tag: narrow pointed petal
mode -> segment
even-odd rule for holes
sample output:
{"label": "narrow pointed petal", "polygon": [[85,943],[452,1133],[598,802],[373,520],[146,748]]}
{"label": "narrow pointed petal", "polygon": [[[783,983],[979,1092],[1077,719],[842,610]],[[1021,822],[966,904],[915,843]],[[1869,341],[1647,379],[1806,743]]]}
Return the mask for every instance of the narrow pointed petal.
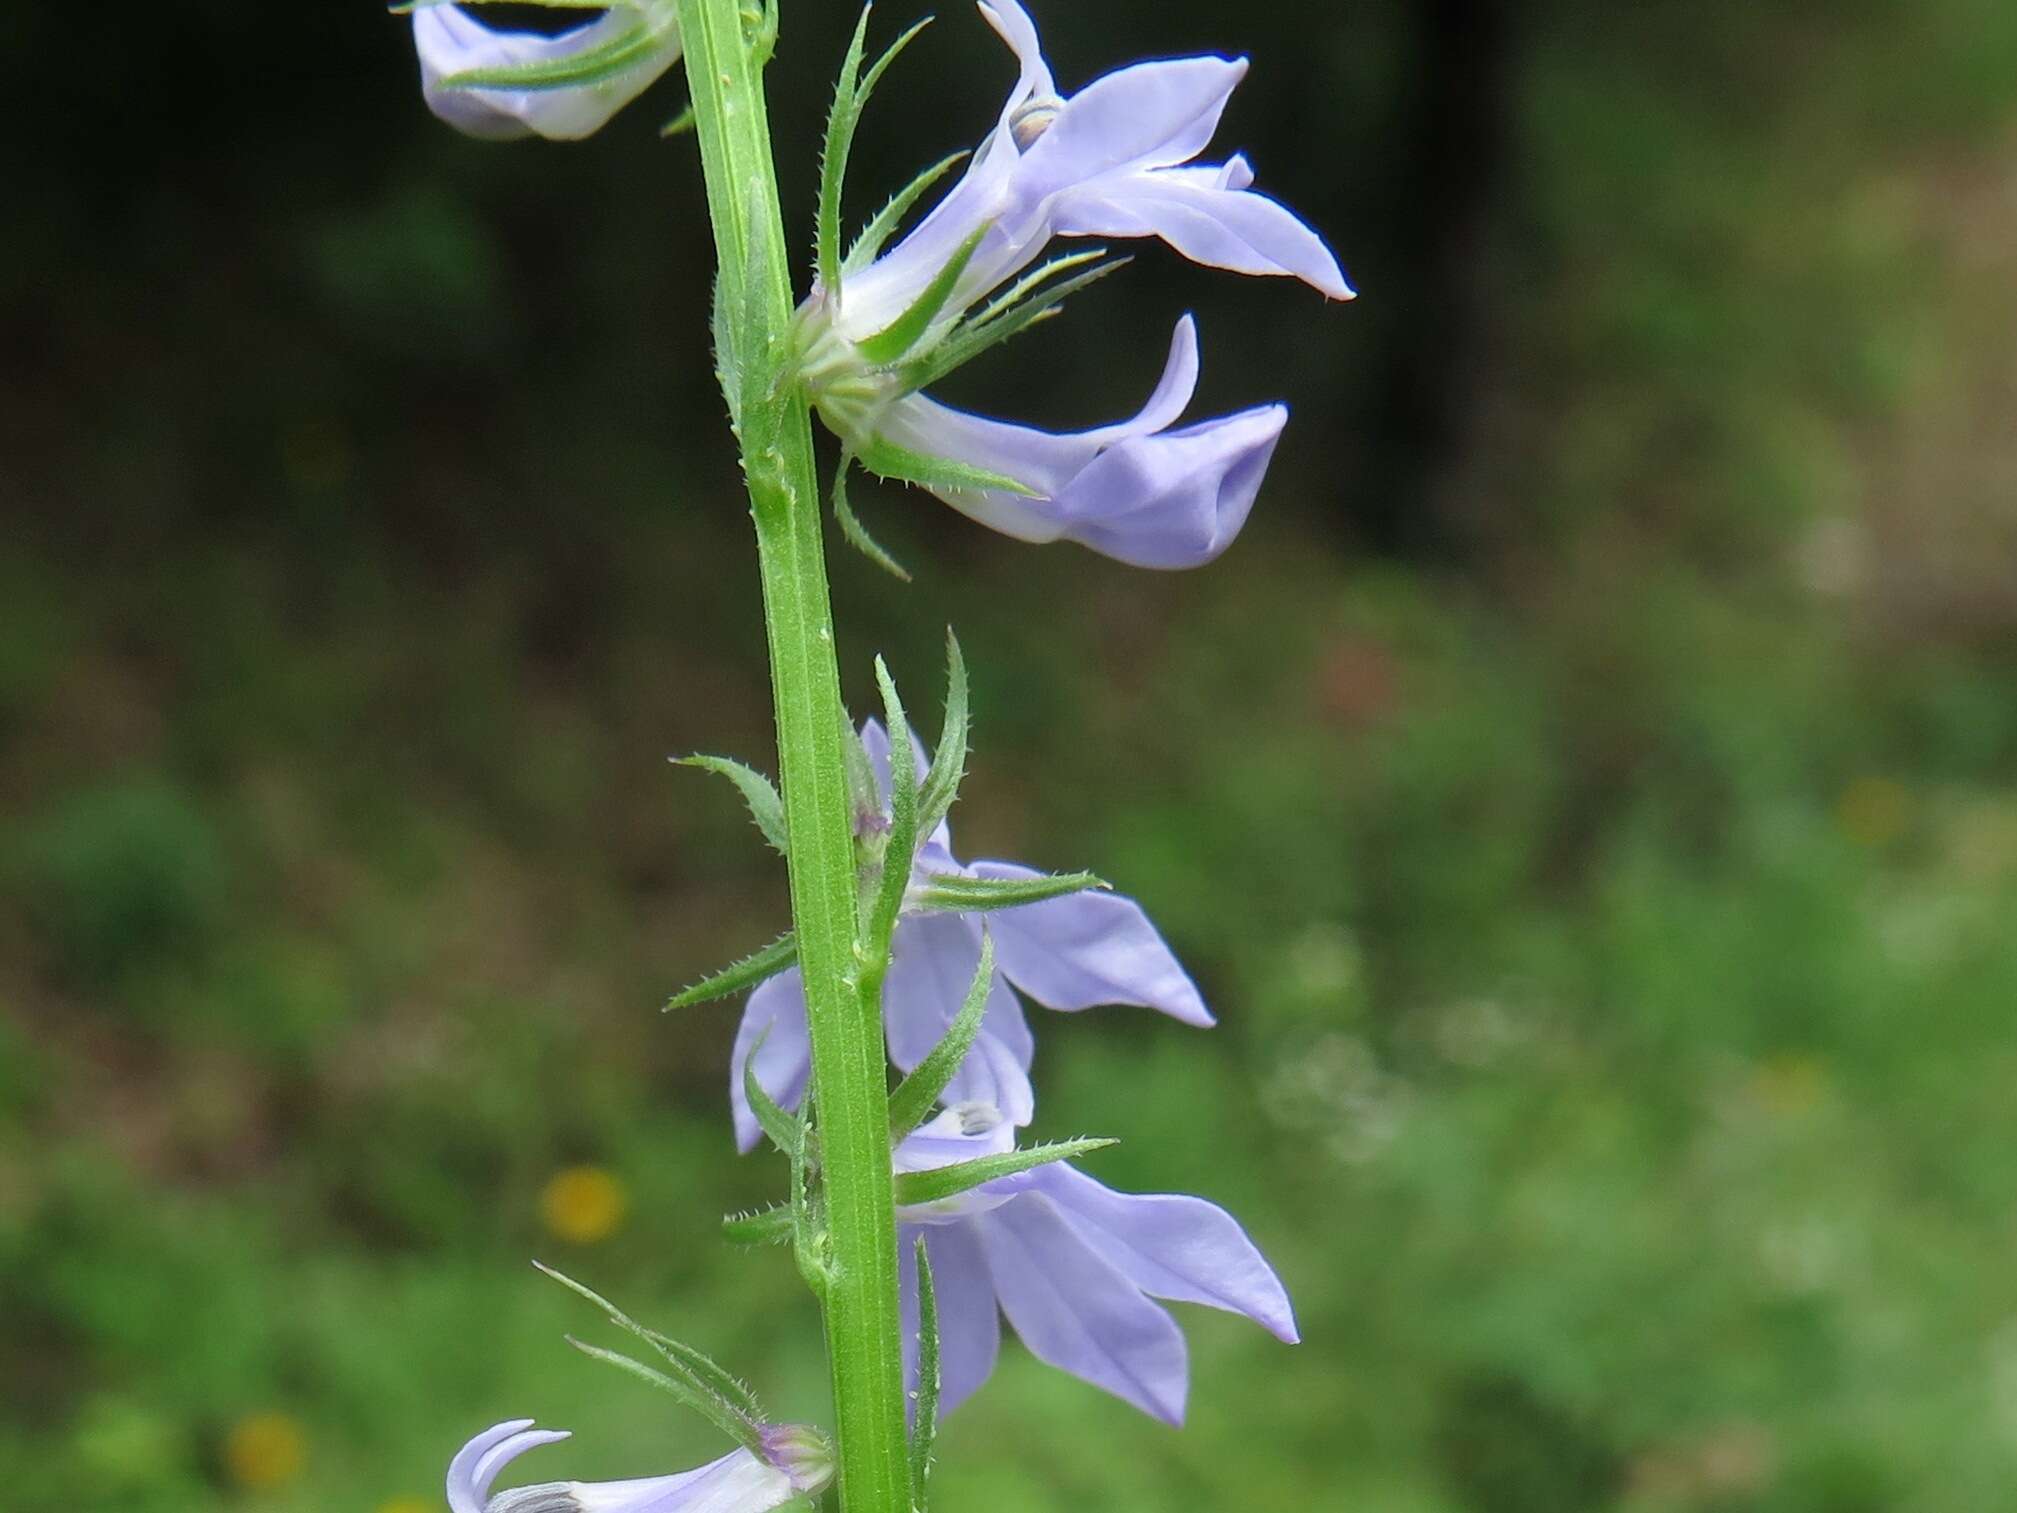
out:
{"label": "narrow pointed petal", "polygon": [[1042,53],[1039,36],[1032,20],[1018,0],[981,0],[977,7],[984,18],[1016,55],[1021,71],[1016,91],[1011,95],[1012,106],[1035,95],[1055,93],[1055,82]]}
{"label": "narrow pointed petal", "polygon": [[1201,183],[1186,170],[1173,169],[1132,175],[1117,183],[1107,181],[1059,195],[1053,213],[1053,227],[1059,235],[1133,238],[1157,236],[1194,263],[1249,275],[1297,277],[1333,299],[1350,299],[1354,294],[1331,252],[1317,234],[1277,201],[1243,188]]}
{"label": "narrow pointed petal", "polygon": [[914,1247],[919,1234],[924,1234],[936,1291],[940,1337],[941,1392],[940,1417],[951,1413],[985,1383],[997,1362],[1000,1340],[1000,1315],[987,1263],[976,1236],[965,1226],[904,1226],[899,1231],[906,1381],[913,1392],[917,1382],[918,1304]]}
{"label": "narrow pointed petal", "polygon": [[730,1071],[730,1093],[738,1149],[746,1153],[754,1149],[763,1135],[744,1092],[744,1067],[754,1053],[757,1082],[782,1108],[796,1109],[803,1100],[810,1075],[811,1055],[802,977],[795,966],[764,982],[750,994],[733,1048]]}
{"label": "narrow pointed petal", "polygon": [[[1191,979],[1138,903],[1117,894],[1089,891],[1041,903],[997,911],[990,919],[998,961],[1013,983],[1046,1007],[1070,1011],[1108,1004],[1131,1004],[1155,1009],[1188,1024],[1207,1028],[1215,1022]],[[1042,875],[1031,869],[1007,862],[980,861],[970,869],[979,877],[1025,879]]]}
{"label": "narrow pointed petal", "polygon": [[1001,1307],[1025,1345],[1040,1359],[1111,1392],[1168,1424],[1182,1424],[1187,1393],[1188,1361],[1185,1341],[1174,1320],[1077,1236],[1061,1211],[1045,1197],[1032,1195],[969,1221],[978,1236]]}
{"label": "narrow pointed petal", "polygon": [[550,62],[577,56],[615,40],[641,23],[638,10],[618,5],[593,21],[557,35],[492,29],[459,4],[438,4],[419,7],[411,16],[425,99],[434,114],[471,136],[505,140],[535,134],[560,141],[587,137],[662,75],[681,55],[677,35],[668,20],[651,23],[662,28],[663,44],[634,66],[592,85],[543,89],[469,89],[440,87],[447,77],[475,70]]}
{"label": "narrow pointed petal", "polygon": [[1067,1164],[1059,1163],[1032,1172],[1033,1184],[1065,1213],[1078,1237],[1136,1286],[1155,1297],[1200,1304],[1247,1316],[1287,1343],[1299,1340],[1291,1303],[1278,1276],[1230,1213],[1198,1197],[1168,1194],[1129,1194],[1117,1192]]}
{"label": "narrow pointed petal", "polygon": [[446,1477],[446,1498],[453,1513],[483,1513],[491,1484],[504,1465],[529,1449],[569,1438],[567,1431],[531,1431],[532,1419],[503,1422],[472,1438],[451,1460]]}
{"label": "narrow pointed petal", "polygon": [[1051,126],[1024,156],[1017,189],[1033,197],[1118,172],[1180,164],[1196,156],[1209,144],[1229,97],[1247,71],[1247,62],[1207,56],[1137,64],[1105,75],[1069,99]]}

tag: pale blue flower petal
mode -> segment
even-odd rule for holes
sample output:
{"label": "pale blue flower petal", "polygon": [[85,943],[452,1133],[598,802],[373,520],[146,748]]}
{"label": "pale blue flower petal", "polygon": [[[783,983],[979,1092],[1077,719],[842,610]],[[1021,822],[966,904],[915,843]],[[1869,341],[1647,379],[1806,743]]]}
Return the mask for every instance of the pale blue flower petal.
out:
{"label": "pale blue flower petal", "polygon": [[[411,16],[425,99],[434,114],[472,136],[505,140],[535,134],[557,140],[579,139],[594,133],[617,111],[656,81],[680,57],[680,43],[668,9],[660,4],[647,13],[629,6],[616,6],[595,20],[556,35],[492,29],[463,6],[446,3],[420,6]],[[659,34],[659,46],[631,68],[593,85],[532,90],[441,88],[443,79],[470,70],[547,62],[575,56],[612,41],[640,24],[641,18]]]}
{"label": "pale blue flower petal", "polygon": [[[1208,1027],[1215,1023],[1195,985],[1140,906],[1129,898],[1106,891],[1088,891],[995,913],[990,919],[998,961],[1012,983],[1047,1008],[1071,1011],[1109,1004],[1127,1004],[1153,1008],[1191,1025]],[[1041,876],[1036,870],[1007,862],[979,861],[970,868],[977,877],[1022,880]]]}
{"label": "pale blue flower petal", "polygon": [[1045,1197],[1030,1195],[968,1221],[985,1254],[998,1302],[1022,1341],[1040,1359],[1109,1391],[1165,1422],[1176,1425],[1183,1421],[1188,1380],[1187,1347],[1175,1320],[1081,1239],[1065,1215]]}
{"label": "pale blue flower petal", "polygon": [[757,1081],[782,1108],[796,1109],[803,1100],[810,1077],[811,1055],[803,986],[799,970],[795,966],[770,978],[751,992],[737,1034],[731,1058],[730,1091],[738,1149],[748,1153],[762,1140],[761,1128],[745,1097],[744,1066],[754,1053]]}
{"label": "pale blue flower petal", "polygon": [[[894,936],[892,960],[884,988],[885,1027],[892,1059],[901,1071],[912,1071],[944,1036],[956,1016],[980,962],[980,925],[972,915],[936,914],[901,919]],[[1008,1024],[1021,1017],[999,972],[993,978],[982,1033],[945,1094],[946,1100],[990,1103],[1016,1124],[1027,1124],[1035,1112],[1026,1059],[988,1029],[987,1020]]]}
{"label": "pale blue flower petal", "polygon": [[1070,98],[1042,136],[1026,151],[1018,178],[1018,191],[1035,198],[1116,175],[1188,162],[1210,143],[1231,93],[1247,72],[1247,62],[1206,56],[1138,64],[1107,74]]}
{"label": "pale blue flower petal", "polygon": [[1291,1304],[1279,1278],[1231,1214],[1202,1198],[1172,1194],[1120,1194],[1063,1162],[1033,1171],[1034,1185],[1066,1214],[1080,1238],[1144,1292],[1159,1298],[1201,1304],[1246,1316],[1290,1344],[1299,1339]]}
{"label": "pale blue flower petal", "polygon": [[1054,207],[1052,225],[1058,235],[1115,238],[1159,237],[1192,262],[1247,275],[1297,277],[1335,300],[1354,297],[1335,258],[1317,234],[1278,202],[1250,190],[1201,183],[1186,170],[1159,170],[1061,193]]}
{"label": "pale blue flower petal", "polygon": [[965,1225],[902,1226],[899,1230],[900,1276],[906,1380],[914,1392],[918,1375],[917,1347],[918,1313],[915,1249],[917,1237],[923,1235],[932,1270],[940,1332],[940,1414],[949,1414],[983,1385],[996,1365],[1000,1343],[1000,1319],[992,1280],[977,1236]]}

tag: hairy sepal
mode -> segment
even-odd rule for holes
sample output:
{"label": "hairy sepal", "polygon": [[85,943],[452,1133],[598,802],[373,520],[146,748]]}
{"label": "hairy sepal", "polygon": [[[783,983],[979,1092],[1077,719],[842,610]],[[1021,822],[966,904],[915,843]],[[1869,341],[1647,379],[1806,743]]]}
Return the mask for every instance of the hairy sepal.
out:
{"label": "hairy sepal", "polygon": [[898,1174],[895,1179],[896,1201],[899,1207],[919,1207],[945,1200],[990,1182],[1060,1161],[1069,1161],[1118,1143],[1109,1138],[1086,1138],[1050,1143],[964,1161],[931,1170]]}
{"label": "hairy sepal", "polygon": [[832,492],[832,508],[845,540],[878,567],[905,583],[912,582],[911,575],[867,530],[853,511],[847,489],[847,477],[854,463],[852,451],[843,455],[836,471]]}
{"label": "hairy sepal", "polygon": [[933,761],[921,787],[919,799],[919,832],[929,838],[948,815],[964,777],[969,744],[970,724],[968,678],[962,652],[953,630],[947,629],[947,691],[944,717]]}
{"label": "hairy sepal", "polygon": [[994,973],[994,952],[992,939],[984,933],[978,966],[959,1013],[943,1037],[893,1092],[890,1099],[892,1140],[899,1141],[926,1121],[946,1088],[971,1051],[981,1027]]}
{"label": "hairy sepal", "polygon": [[932,874],[912,889],[907,899],[907,908],[930,912],[980,912],[1019,907],[1091,890],[1107,890],[1111,886],[1091,872],[1080,872],[1023,879],[970,877],[957,874]]}
{"label": "hairy sepal", "polygon": [[651,1345],[678,1373],[691,1379],[689,1384],[696,1390],[712,1394],[725,1410],[759,1426],[764,1419],[763,1410],[753,1390],[705,1353],[634,1320],[605,1297],[556,1269],[534,1260],[535,1268],[601,1310],[612,1324]]}
{"label": "hairy sepal", "polygon": [[863,360],[880,368],[897,363],[922,341],[945,308],[973,256],[992,226],[984,225],[967,237],[912,303],[888,327],[859,341],[856,346]]}
{"label": "hairy sepal", "polygon": [[854,134],[865,106],[882,75],[931,19],[921,20],[899,36],[866,72],[862,72],[867,30],[872,10],[871,4],[863,9],[838,78],[823,146],[816,232],[816,261],[821,283],[831,297],[838,297],[842,286],[843,268],[840,250],[842,200],[846,174]]}
{"label": "hairy sepal", "polygon": [[663,1011],[668,1012],[711,1001],[753,988],[795,964],[797,957],[797,945],[794,933],[787,932],[776,940],[747,957],[685,989],[667,1002]]}
{"label": "hairy sepal", "polygon": [[919,1309],[918,1382],[911,1450],[912,1504],[917,1513],[928,1513],[928,1483],[937,1425],[941,1378],[939,1335],[934,1282],[925,1238],[920,1234],[915,1247]]}
{"label": "hairy sepal", "polygon": [[439,87],[446,89],[502,89],[516,91],[540,91],[591,86],[612,79],[651,57],[661,44],[661,36],[642,21],[607,42],[571,56],[467,70],[441,79]]}
{"label": "hairy sepal", "polygon": [[752,820],[772,848],[782,855],[788,855],[788,836],[782,799],[771,779],[746,765],[729,758],[705,755],[672,759],[676,765],[692,767],[728,778],[738,788],[749,810]]}

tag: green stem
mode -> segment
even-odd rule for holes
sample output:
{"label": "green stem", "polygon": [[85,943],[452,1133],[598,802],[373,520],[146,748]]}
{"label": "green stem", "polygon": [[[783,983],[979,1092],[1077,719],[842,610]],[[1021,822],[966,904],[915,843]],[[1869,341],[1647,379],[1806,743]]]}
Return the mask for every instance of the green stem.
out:
{"label": "green stem", "polygon": [[757,539],[773,678],[793,913],[808,1010],[832,1275],[824,1296],[844,1513],[907,1513],[909,1497],[886,1071],[879,1011],[858,983],[855,853],[843,751],[844,727],[821,535],[822,523],[809,408],[800,385],[783,378],[794,301],[761,77],[744,33],[741,0],[679,0],[679,17],[729,328],[741,328],[742,393],[740,439]]}

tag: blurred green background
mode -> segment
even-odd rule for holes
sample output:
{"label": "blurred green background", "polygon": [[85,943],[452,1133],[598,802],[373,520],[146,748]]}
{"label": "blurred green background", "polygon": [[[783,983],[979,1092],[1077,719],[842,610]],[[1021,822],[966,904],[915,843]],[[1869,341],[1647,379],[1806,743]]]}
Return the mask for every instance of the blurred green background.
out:
{"label": "blurred green background", "polygon": [[[1369,0],[1354,7],[1052,0],[1037,9],[1067,88],[1130,56],[1243,47],[1257,63],[1221,134],[1330,236],[1366,297],[1327,311],[1306,290],[1206,276],[1156,251],[955,395],[1049,423],[1103,420],[1139,402],[1180,309],[1199,311],[1212,409],[1286,397],[1298,411],[1251,527],[1217,566],[1169,577],[995,538],[922,497],[863,490],[856,503],[921,580],[902,590],[835,546],[844,667],[858,702],[878,650],[929,705],[943,625],[957,623],[976,673],[977,760],[955,824],[962,852],[1099,870],[1149,906],[1223,1017],[1209,1037],[1121,1009],[1042,1023],[1040,1133],[1122,1136],[1092,1167],[1115,1186],[1200,1191],[1237,1209],[1291,1284],[1307,1343],[1192,1309],[1193,1418],[1176,1434],[1010,1348],[993,1386],[946,1429],[940,1506],[1003,1513],[1281,1508],[1420,1513],[1965,1513],[2010,1506],[2017,1469],[2017,927],[2017,13],[2003,0]],[[424,114],[403,25],[367,5],[12,8],[0,76],[36,129],[12,133],[0,329],[0,1502],[17,1509],[409,1513],[435,1505],[448,1451],[497,1418],[534,1415],[581,1431],[531,1475],[634,1476],[719,1453],[701,1427],[561,1343],[593,1320],[524,1264],[537,1254],[728,1359],[788,1414],[823,1414],[814,1317],[783,1255],[726,1250],[713,1219],[778,1191],[772,1164],[733,1157],[722,1106],[733,1006],[661,1019],[665,994],[780,927],[782,880],[726,788],[663,759],[699,748],[771,763],[753,563],[704,346],[707,243],[691,146],[654,136],[681,96],[668,84],[588,145],[495,147],[462,140]],[[897,74],[865,130],[858,209],[982,129],[1010,75],[993,39],[956,3]],[[812,143],[851,11],[792,0],[773,81],[794,211],[809,203]]]}

